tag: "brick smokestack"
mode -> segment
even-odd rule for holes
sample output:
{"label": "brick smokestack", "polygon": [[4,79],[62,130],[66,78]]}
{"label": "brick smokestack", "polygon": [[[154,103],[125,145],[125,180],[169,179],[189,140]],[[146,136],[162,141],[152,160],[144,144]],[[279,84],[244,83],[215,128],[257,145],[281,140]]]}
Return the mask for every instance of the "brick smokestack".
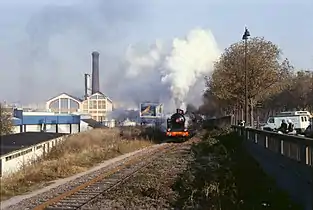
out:
{"label": "brick smokestack", "polygon": [[92,51],[92,94],[93,94],[100,91],[99,82],[99,52],[94,51],[93,53]]}

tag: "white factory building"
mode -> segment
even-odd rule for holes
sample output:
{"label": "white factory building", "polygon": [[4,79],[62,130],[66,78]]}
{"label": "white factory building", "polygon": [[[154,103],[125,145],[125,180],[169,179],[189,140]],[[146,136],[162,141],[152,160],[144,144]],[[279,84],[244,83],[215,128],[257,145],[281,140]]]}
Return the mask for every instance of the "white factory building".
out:
{"label": "white factory building", "polygon": [[83,100],[78,98],[70,95],[66,93],[63,93],[50,99],[46,103],[46,107],[47,111],[52,112],[56,114],[75,114],[90,115],[92,119],[97,120],[95,121],[102,122],[107,121],[107,113],[113,111],[113,104],[112,100],[99,91],[87,97],[85,100]]}

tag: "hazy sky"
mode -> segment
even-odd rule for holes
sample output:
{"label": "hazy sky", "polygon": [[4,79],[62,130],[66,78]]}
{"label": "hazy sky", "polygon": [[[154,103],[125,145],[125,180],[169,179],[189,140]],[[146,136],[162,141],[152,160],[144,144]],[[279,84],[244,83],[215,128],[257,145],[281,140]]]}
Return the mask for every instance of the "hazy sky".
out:
{"label": "hazy sky", "polygon": [[83,96],[83,74],[90,71],[90,54],[92,50],[99,50],[101,62],[100,82],[103,92],[113,97],[119,93],[111,91],[113,83],[111,73],[122,65],[127,46],[134,44],[146,46],[158,40],[171,40],[176,37],[183,37],[191,30],[197,27],[211,30],[220,49],[224,49],[234,42],[240,41],[245,25],[247,25],[252,36],[262,36],[278,44],[282,49],[284,53],[297,68],[313,69],[313,0],[256,0],[252,1],[214,0],[196,0],[190,1],[180,0],[63,0],[0,0],[0,99],[5,100],[27,102],[38,102],[43,101],[61,92],[69,92],[79,96]]}

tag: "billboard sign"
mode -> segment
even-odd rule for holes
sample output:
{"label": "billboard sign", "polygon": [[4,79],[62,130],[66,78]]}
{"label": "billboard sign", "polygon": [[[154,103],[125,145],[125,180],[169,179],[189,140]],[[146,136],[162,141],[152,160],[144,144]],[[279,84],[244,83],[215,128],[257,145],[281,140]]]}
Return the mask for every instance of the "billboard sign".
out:
{"label": "billboard sign", "polygon": [[146,103],[141,103],[140,106],[140,117],[143,118],[155,118],[162,117],[163,111],[163,104],[157,103],[152,103],[148,102]]}

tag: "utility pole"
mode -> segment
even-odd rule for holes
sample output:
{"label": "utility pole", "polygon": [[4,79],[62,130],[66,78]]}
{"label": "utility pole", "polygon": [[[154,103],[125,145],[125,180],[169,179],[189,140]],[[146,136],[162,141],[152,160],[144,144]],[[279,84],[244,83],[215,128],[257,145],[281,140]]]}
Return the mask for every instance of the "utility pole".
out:
{"label": "utility pole", "polygon": [[[247,78],[248,80],[247,73],[247,43],[248,45],[247,41],[250,35],[250,33],[247,28],[246,26],[245,29],[242,39],[244,40],[244,68],[245,86],[245,99],[244,104],[245,102],[245,125],[248,125],[248,83]],[[253,123],[252,121],[251,123]]]}
{"label": "utility pole", "polygon": [[[0,141],[2,140],[2,104],[0,103]],[[1,142],[0,143],[1,143]]]}

